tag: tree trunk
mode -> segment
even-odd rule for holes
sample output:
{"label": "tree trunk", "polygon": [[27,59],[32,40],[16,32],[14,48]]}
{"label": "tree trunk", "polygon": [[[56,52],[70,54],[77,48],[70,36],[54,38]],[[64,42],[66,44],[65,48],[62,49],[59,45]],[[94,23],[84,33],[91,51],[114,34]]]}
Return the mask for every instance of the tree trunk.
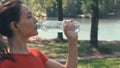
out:
{"label": "tree trunk", "polygon": [[[57,0],[58,8],[58,21],[62,21],[63,19],[63,13],[62,4],[62,0]],[[63,33],[62,32],[58,32],[58,37],[56,37],[60,40],[63,40]]]}
{"label": "tree trunk", "polygon": [[117,6],[116,11],[117,9],[117,15],[120,16],[120,1],[118,0],[117,1]]}
{"label": "tree trunk", "polygon": [[91,30],[90,41],[91,46],[94,47],[98,48],[98,27],[99,15],[99,11],[98,4],[98,0],[93,0],[93,2],[91,6],[92,6],[92,18],[91,22],[92,22],[91,26]]}

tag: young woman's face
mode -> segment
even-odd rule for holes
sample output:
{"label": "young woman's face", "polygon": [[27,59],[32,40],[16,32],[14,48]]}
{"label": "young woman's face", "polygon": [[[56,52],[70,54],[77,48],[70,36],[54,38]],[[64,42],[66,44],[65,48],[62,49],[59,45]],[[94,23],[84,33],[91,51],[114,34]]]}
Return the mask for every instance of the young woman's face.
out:
{"label": "young woman's face", "polygon": [[17,25],[18,29],[18,33],[22,36],[24,37],[28,37],[28,38],[32,36],[34,36],[38,34],[36,27],[37,20],[34,16],[33,17],[31,12],[26,5],[22,4],[21,9],[20,19]]}

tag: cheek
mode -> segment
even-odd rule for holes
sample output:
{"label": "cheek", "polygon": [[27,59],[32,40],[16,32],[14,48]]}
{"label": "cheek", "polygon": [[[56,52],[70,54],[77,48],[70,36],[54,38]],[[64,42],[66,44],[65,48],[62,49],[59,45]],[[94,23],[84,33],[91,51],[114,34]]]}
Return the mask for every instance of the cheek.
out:
{"label": "cheek", "polygon": [[35,26],[34,23],[28,22],[27,23],[21,24],[19,31],[20,34],[24,36],[30,36],[37,35],[38,34],[36,28],[35,30]]}

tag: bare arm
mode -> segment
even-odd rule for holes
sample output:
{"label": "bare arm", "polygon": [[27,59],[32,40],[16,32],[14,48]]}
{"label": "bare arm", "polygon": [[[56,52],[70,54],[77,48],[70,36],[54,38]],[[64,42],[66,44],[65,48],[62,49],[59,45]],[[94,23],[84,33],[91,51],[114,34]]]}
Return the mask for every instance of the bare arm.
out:
{"label": "bare arm", "polygon": [[46,63],[46,68],[77,68],[77,61],[78,63],[77,56],[78,56],[77,49],[77,40],[78,36],[77,33],[71,30],[71,26],[70,26],[67,24],[73,20],[66,20],[66,24],[64,24],[64,32],[68,40],[68,57],[65,65],[63,65],[53,60],[49,59]]}

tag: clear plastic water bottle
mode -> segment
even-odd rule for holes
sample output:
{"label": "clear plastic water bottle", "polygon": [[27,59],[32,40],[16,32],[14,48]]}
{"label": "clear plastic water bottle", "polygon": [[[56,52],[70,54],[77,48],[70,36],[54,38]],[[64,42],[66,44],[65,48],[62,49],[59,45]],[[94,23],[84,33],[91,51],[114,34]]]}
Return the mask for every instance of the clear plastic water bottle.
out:
{"label": "clear plastic water bottle", "polygon": [[[41,23],[37,23],[37,29],[39,30],[40,29],[47,32],[55,32],[53,31],[58,32],[62,32],[63,30],[63,23],[65,22],[61,21],[45,21]],[[80,30],[80,23],[78,21],[74,21],[72,25],[71,23],[71,26],[75,26],[75,27],[74,31],[77,32]]]}

